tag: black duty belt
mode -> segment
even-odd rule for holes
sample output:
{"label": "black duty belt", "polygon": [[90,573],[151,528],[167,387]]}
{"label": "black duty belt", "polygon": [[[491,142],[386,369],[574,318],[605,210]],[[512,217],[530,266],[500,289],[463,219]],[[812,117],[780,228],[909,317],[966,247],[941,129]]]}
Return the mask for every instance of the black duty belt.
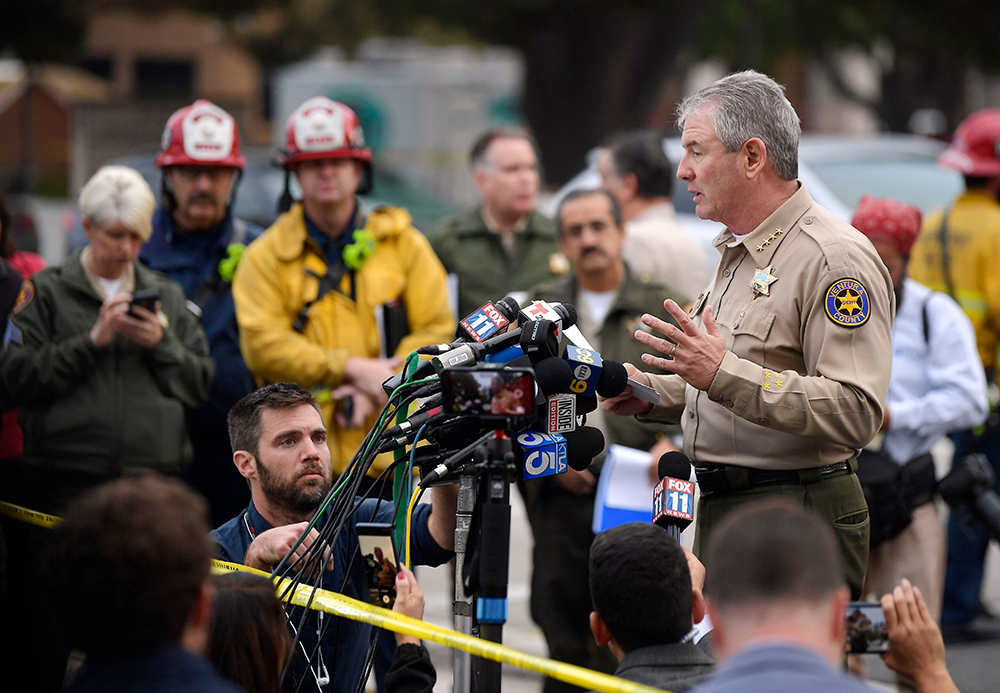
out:
{"label": "black duty belt", "polygon": [[909,503],[911,508],[916,508],[932,501],[936,490],[936,483],[934,462],[931,454],[927,453],[913,459],[901,468],[901,478],[904,488],[904,493]]}
{"label": "black duty belt", "polygon": [[856,457],[851,459],[814,468],[795,470],[763,470],[732,465],[726,465],[712,468],[694,467],[700,491],[704,494],[735,491],[769,485],[786,484],[808,484],[832,477],[854,473],[857,467]]}

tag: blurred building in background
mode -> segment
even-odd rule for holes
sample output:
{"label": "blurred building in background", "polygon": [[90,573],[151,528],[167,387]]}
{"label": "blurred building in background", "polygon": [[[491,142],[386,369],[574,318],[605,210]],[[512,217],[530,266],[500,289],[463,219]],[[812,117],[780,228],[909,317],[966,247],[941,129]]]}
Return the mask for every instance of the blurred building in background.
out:
{"label": "blurred building in background", "polygon": [[324,95],[349,105],[360,117],[368,145],[374,149],[377,165],[387,167],[458,206],[469,205],[477,198],[468,167],[468,150],[476,136],[486,128],[524,124],[520,106],[524,77],[524,61],[518,50],[494,47],[479,49],[468,46],[431,47],[417,39],[374,38],[362,43],[351,61],[336,46],[319,50],[314,58],[279,69],[273,78],[273,142],[284,143],[283,125],[288,115],[309,96]]}
{"label": "blurred building in background", "polygon": [[165,122],[172,112],[198,98],[208,98],[230,112],[238,122],[242,136],[247,145],[270,143],[270,126],[265,113],[266,81],[258,61],[229,38],[221,20],[180,10],[151,14],[113,8],[94,13],[88,20],[83,56],[77,65],[111,84],[112,99],[73,109],[72,165],[68,187],[75,194],[101,164],[114,158],[158,148]]}

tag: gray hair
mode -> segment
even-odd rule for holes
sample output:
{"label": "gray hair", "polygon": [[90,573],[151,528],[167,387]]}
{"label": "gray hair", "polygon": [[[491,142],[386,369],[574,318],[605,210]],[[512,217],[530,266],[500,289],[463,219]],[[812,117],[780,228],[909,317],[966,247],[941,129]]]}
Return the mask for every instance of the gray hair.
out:
{"label": "gray hair", "polygon": [[798,145],[801,132],[800,120],[784,93],[784,87],[767,76],[752,70],[731,74],[688,96],[677,107],[678,126],[682,128],[689,116],[705,107],[712,109],[716,136],[730,152],[738,151],[749,139],[756,137],[763,141],[769,158],[777,175],[784,180],[795,180],[798,174]]}
{"label": "gray hair", "polygon": [[152,232],[152,217],[155,207],[155,198],[149,185],[139,173],[133,169],[122,166],[105,166],[98,170],[81,191],[79,201],[83,216],[99,229],[107,229],[119,223],[148,241]]}

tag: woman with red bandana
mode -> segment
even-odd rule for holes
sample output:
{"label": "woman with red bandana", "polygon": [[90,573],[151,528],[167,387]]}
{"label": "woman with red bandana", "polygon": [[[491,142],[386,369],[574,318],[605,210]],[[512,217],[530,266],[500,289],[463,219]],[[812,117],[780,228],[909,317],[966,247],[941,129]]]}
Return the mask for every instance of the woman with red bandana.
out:
{"label": "woman with red bandana", "polygon": [[[933,498],[936,471],[930,453],[932,445],[949,432],[971,428],[984,420],[988,412],[986,385],[972,324],[955,301],[943,293],[932,291],[907,276],[910,254],[921,225],[921,210],[892,200],[863,197],[851,223],[871,240],[892,278],[897,308],[892,330],[893,362],[882,432],[881,458],[900,466],[896,487],[905,508],[902,521],[896,515],[895,531],[889,530],[878,537],[875,525],[864,593],[887,594],[905,577],[920,588],[936,621],[940,616],[944,573],[945,535]],[[874,523],[888,508],[878,506],[871,508]]]}

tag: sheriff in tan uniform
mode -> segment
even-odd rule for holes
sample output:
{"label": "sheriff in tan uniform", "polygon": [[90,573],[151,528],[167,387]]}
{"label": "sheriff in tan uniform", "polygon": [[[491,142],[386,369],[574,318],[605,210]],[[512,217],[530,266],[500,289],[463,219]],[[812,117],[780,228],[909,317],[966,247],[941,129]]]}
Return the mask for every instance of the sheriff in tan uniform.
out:
{"label": "sheriff in tan uniform", "polygon": [[[855,475],[857,451],[873,439],[881,424],[891,371],[891,325],[895,307],[891,279],[870,242],[858,231],[815,203],[796,177],[798,121],[777,85],[765,76],[750,72],[734,74],[708,87],[702,100],[681,108],[686,152],[677,172],[694,193],[698,216],[724,222],[727,227],[713,242],[722,255],[709,286],[686,315],[672,301],[665,304],[679,328],[645,315],[642,322],[668,339],[638,331],[637,339],[667,357],[645,354],[642,361],[677,374],[646,377],[662,396],[658,407],[640,407],[628,392],[604,403],[605,408],[622,414],[637,414],[641,420],[683,424],[685,454],[694,462],[702,495],[697,514],[696,553],[704,545],[712,526],[734,506],[766,496],[781,495],[809,507],[831,522],[837,534],[851,591],[860,595],[868,556],[869,520],[863,493]],[[739,92],[775,102],[755,112],[768,115],[787,107],[788,142],[772,141],[750,134],[741,144],[725,144],[715,133],[724,131],[728,88],[738,82]],[[754,112],[753,106],[735,106],[739,113]],[[766,131],[750,122],[750,133]]]}

